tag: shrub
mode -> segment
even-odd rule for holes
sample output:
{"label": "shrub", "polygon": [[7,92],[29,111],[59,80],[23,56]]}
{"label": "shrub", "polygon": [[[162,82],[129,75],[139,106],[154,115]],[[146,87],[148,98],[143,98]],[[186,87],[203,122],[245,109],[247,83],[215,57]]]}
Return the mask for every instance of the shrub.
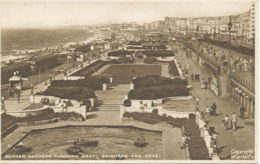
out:
{"label": "shrub", "polygon": [[90,76],[84,79],[78,80],[56,80],[52,82],[51,86],[54,87],[73,87],[71,86],[78,87],[86,87],[95,90],[101,90],[102,88],[102,84],[105,83],[110,83],[110,80],[108,76],[102,75],[93,75],[95,76]]}
{"label": "shrub", "polygon": [[92,63],[82,69],[81,69],[78,71],[72,74],[72,76],[81,76],[88,77],[96,71],[105,65],[107,63],[104,61],[100,61],[99,59],[99,61]]}
{"label": "shrub", "polygon": [[150,64],[158,62],[156,61],[158,60],[154,57],[148,57],[144,59],[144,63]]}
{"label": "shrub", "polygon": [[35,93],[39,95],[53,96],[62,98],[67,99],[73,99],[78,101],[82,101],[89,98],[95,98],[95,94],[93,90],[88,88],[82,87],[62,87],[50,86],[43,92]]}
{"label": "shrub", "polygon": [[165,50],[150,50],[142,52],[147,56],[150,57],[163,57],[174,56],[174,55],[173,51]]}
{"label": "shrub", "polygon": [[131,100],[127,99],[126,99],[123,104],[125,107],[130,107],[131,105]]}
{"label": "shrub", "polygon": [[149,87],[145,88],[141,88],[135,89],[130,91],[128,95],[129,99],[147,100],[159,99],[162,98],[178,96],[187,96],[189,95],[189,91],[186,86],[180,85],[165,85],[163,86]]}
{"label": "shrub", "polygon": [[133,83],[136,89],[137,88],[148,87],[155,86],[170,85],[187,86],[188,84],[187,80],[183,80],[179,78],[171,79],[164,77],[163,77],[156,75],[148,75],[150,76],[139,77],[133,80]]}

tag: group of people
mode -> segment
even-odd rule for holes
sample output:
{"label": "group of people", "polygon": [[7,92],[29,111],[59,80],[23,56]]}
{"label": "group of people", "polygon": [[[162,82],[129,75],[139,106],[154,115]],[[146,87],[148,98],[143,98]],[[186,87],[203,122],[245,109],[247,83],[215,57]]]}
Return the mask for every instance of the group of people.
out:
{"label": "group of people", "polygon": [[[237,128],[237,116],[235,112],[233,112],[231,116],[231,118],[227,113],[224,117],[223,122],[226,129],[233,128],[231,129],[236,130]],[[246,110],[244,106],[241,106],[240,109],[240,118],[243,119],[245,118],[245,114]]]}

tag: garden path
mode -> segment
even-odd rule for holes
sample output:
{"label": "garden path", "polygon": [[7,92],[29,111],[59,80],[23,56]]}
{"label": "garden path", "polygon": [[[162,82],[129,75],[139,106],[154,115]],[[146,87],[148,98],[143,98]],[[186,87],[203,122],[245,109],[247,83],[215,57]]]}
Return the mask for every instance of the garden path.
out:
{"label": "garden path", "polygon": [[126,85],[128,84],[124,85],[114,85],[106,91],[97,91],[95,92],[98,98],[99,104],[100,106],[97,107],[98,110],[115,110],[119,111],[120,109],[120,105],[122,105],[125,97],[128,93],[130,89],[130,85]]}
{"label": "garden path", "polygon": [[161,71],[161,76],[165,77],[170,78],[171,76],[169,72],[169,65],[167,64],[162,64]]}

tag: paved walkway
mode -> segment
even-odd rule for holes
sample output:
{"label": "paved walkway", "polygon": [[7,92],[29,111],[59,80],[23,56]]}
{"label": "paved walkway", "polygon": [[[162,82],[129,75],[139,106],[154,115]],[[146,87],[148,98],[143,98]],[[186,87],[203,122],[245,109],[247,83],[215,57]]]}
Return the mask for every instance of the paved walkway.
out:
{"label": "paved walkway", "polygon": [[161,68],[162,66],[161,71],[161,76],[169,78],[172,77],[169,72],[169,65],[167,64],[162,64]]}
{"label": "paved walkway", "polygon": [[216,96],[212,91],[203,89],[200,88],[202,83],[200,82],[192,82],[190,78],[191,73],[198,73],[201,75],[201,79],[205,79],[210,76],[211,76],[211,72],[205,68],[200,67],[195,61],[190,58],[181,58],[180,55],[185,53],[178,49],[179,53],[177,55],[181,63],[185,64],[187,60],[189,64],[189,82],[192,86],[192,93],[195,97],[199,97],[200,110],[205,112],[206,105],[210,106],[215,100],[217,107],[217,116],[206,116],[206,120],[209,122],[207,127],[214,126],[218,134],[217,141],[217,146],[218,146],[221,159],[230,159],[231,149],[240,150],[245,150],[254,149],[255,133],[255,126],[251,123],[255,121],[247,119],[243,120],[238,118],[238,124],[239,128],[235,131],[231,130],[232,129],[226,130],[222,124],[222,120],[227,113],[230,117],[234,111],[239,118],[240,113],[239,112],[240,105],[231,97],[220,97]]}

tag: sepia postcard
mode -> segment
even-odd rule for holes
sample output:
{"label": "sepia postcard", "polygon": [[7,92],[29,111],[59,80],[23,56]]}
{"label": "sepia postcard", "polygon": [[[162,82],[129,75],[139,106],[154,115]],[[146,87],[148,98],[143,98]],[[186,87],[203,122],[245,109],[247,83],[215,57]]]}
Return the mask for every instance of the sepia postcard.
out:
{"label": "sepia postcard", "polygon": [[256,163],[258,151],[257,133],[258,115],[256,100],[257,87],[256,82],[258,54],[258,1],[248,0],[118,0],[0,0],[1,52],[1,163]]}

